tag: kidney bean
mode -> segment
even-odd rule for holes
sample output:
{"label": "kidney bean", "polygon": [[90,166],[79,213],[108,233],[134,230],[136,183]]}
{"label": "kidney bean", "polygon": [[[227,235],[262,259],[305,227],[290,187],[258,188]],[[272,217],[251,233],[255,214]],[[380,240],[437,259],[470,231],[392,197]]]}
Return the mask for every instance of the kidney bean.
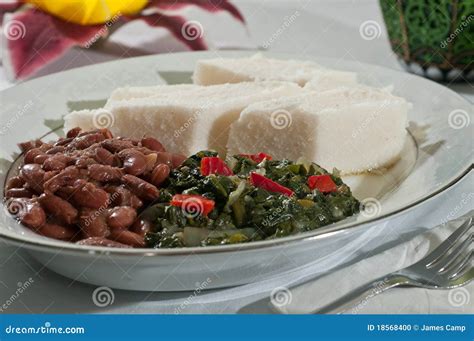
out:
{"label": "kidney bean", "polygon": [[43,169],[47,171],[57,170],[61,170],[65,168],[71,163],[74,161],[72,158],[66,155],[62,154],[55,154],[46,159],[43,164]]}
{"label": "kidney bean", "polygon": [[81,137],[92,134],[100,133],[100,130],[98,129],[92,129],[94,130],[83,131],[85,132],[80,132],[77,136],[77,137]]}
{"label": "kidney bean", "polygon": [[65,241],[70,240],[78,234],[78,230],[72,226],[65,225],[61,225],[56,223],[46,223],[41,226],[36,230],[38,233],[47,237]]}
{"label": "kidney bean", "polygon": [[10,213],[14,215],[18,218],[20,222],[29,227],[35,229],[43,225],[46,221],[46,215],[44,211],[39,204],[39,203],[31,199],[17,198],[7,202],[7,208]]}
{"label": "kidney bean", "polygon": [[179,167],[187,158],[185,155],[179,154],[173,154],[172,157],[172,168],[174,169]]}
{"label": "kidney bean", "polygon": [[31,149],[40,147],[43,143],[41,140],[34,140],[30,141],[24,142],[18,144],[22,152],[26,152],[30,150]]}
{"label": "kidney bean", "polygon": [[140,140],[136,138],[130,137],[126,137],[120,136],[115,139],[125,141],[130,141],[134,146],[138,146],[138,145],[140,142]]}
{"label": "kidney bean", "polygon": [[136,219],[137,215],[136,210],[131,207],[127,206],[120,206],[109,209],[109,213],[107,218],[107,222],[108,226],[112,229],[126,229],[130,227]]}
{"label": "kidney bean", "polygon": [[80,210],[79,219],[79,225],[83,233],[86,238],[93,237],[107,237],[110,233],[109,228],[106,222],[105,213],[106,209],[98,210],[88,208],[84,208]]}
{"label": "kidney bean", "polygon": [[106,149],[101,147],[99,147],[94,150],[94,153],[93,158],[98,162],[102,164],[111,166],[116,165],[118,164],[114,155]]}
{"label": "kidney bean", "polygon": [[5,195],[6,198],[32,198],[34,194],[33,192],[26,188],[13,188],[6,190]]}
{"label": "kidney bean", "polygon": [[98,183],[98,182],[94,180],[89,178],[89,173],[88,169],[83,169],[79,168],[79,177],[77,178],[87,180],[91,180],[90,182],[94,183]]}
{"label": "kidney bean", "polygon": [[41,193],[43,189],[43,184],[45,171],[41,167],[40,165],[34,164],[27,164],[23,165],[20,171],[20,176],[30,188],[37,192]]}
{"label": "kidney bean", "polygon": [[29,150],[37,147],[34,142],[35,141],[25,141],[27,142],[22,142],[18,144],[18,146],[23,153],[28,151]]}
{"label": "kidney bean", "polygon": [[136,146],[135,148],[134,146],[134,149],[140,152],[146,156],[146,155],[153,154],[157,154],[158,152],[151,150],[145,147],[140,146]]}
{"label": "kidney bean", "polygon": [[67,224],[72,224],[77,221],[78,215],[78,210],[72,205],[67,201],[58,196],[51,194],[44,193],[37,199],[41,205],[45,210],[56,218]]}
{"label": "kidney bean", "polygon": [[134,194],[123,186],[108,185],[104,189],[110,194],[110,198],[112,202],[112,205],[117,206],[130,206],[137,209],[143,206],[143,202]]}
{"label": "kidney bean", "polygon": [[38,148],[43,152],[45,153],[53,147],[53,145],[49,143],[42,143]]}
{"label": "kidney bean", "polygon": [[131,248],[131,246],[130,245],[126,245],[109,239],[98,237],[89,237],[91,238],[84,239],[77,242],[76,244],[80,245],[93,246],[111,247],[120,248]]}
{"label": "kidney bean", "polygon": [[157,154],[155,153],[151,153],[149,154],[145,154],[146,166],[144,173],[147,173],[153,170],[156,164],[157,156]]}
{"label": "kidney bean", "polygon": [[145,246],[144,239],[143,237],[133,232],[126,230],[115,230],[117,231],[112,231],[109,237],[111,239],[124,244],[133,246],[134,247],[143,247]]}
{"label": "kidney bean", "polygon": [[153,151],[162,152],[166,152],[166,151],[163,145],[156,139],[152,137],[145,137],[141,139],[141,145]]}
{"label": "kidney bean", "polygon": [[142,207],[143,205],[143,201],[134,194],[132,192],[132,196],[130,198],[130,202],[129,200],[128,206],[130,206],[136,209],[138,209]]}
{"label": "kidney bean", "polygon": [[25,182],[22,178],[18,176],[14,176],[14,177],[9,178],[6,183],[5,188],[7,190],[14,188],[21,188],[25,183]]}
{"label": "kidney bean", "polygon": [[34,163],[35,157],[44,153],[38,148],[34,148],[27,151],[24,156],[24,163],[28,164],[29,163]]}
{"label": "kidney bean", "polygon": [[158,152],[157,154],[157,158],[156,162],[159,164],[165,164],[172,168],[173,164],[172,159],[172,154],[167,152]]}
{"label": "kidney bean", "polygon": [[69,166],[56,175],[51,178],[44,183],[44,191],[54,193],[60,188],[64,186],[71,186],[74,184],[75,180],[79,178],[80,173],[78,169],[73,166]]}
{"label": "kidney bean", "polygon": [[84,169],[88,168],[90,165],[97,164],[97,162],[95,159],[85,156],[84,156],[76,159],[75,166],[79,168]]}
{"label": "kidney bean", "polygon": [[143,174],[146,169],[147,163],[144,154],[134,149],[125,149],[120,151],[118,155],[123,162],[123,167],[126,173],[134,175],[138,175]]}
{"label": "kidney bean", "polygon": [[125,149],[133,148],[134,146],[132,142],[131,141],[123,140],[119,140],[115,139],[111,140],[110,139],[102,142],[102,146],[109,151],[113,153],[115,153]]}
{"label": "kidney bean", "polygon": [[105,128],[99,128],[101,129],[97,129],[84,132],[78,134],[78,137],[82,137],[88,135],[100,133],[105,139],[109,139],[113,138],[113,134],[111,133],[109,129]]}
{"label": "kidney bean", "polygon": [[87,148],[96,143],[103,141],[105,138],[103,134],[101,133],[91,133],[93,134],[88,134],[83,136],[74,138],[68,145],[68,149],[78,149],[82,150]]}
{"label": "kidney bean", "polygon": [[52,148],[46,151],[46,154],[51,155],[59,153],[63,153],[65,151],[65,147],[61,146],[53,146]]}
{"label": "kidney bean", "polygon": [[54,146],[67,146],[75,139],[72,137],[69,137],[65,138],[60,138],[56,143],[55,141]]}
{"label": "kidney bean", "polygon": [[72,196],[75,190],[74,187],[70,186],[63,186],[53,193],[66,201],[73,199],[72,198]]}
{"label": "kidney bean", "polygon": [[39,204],[40,203],[30,201],[26,206],[25,211],[20,213],[19,218],[21,222],[25,225],[33,228],[37,228],[41,226],[45,223],[46,219],[46,215],[44,211]]}
{"label": "kidney bean", "polygon": [[77,179],[74,183],[73,187],[75,188],[73,195],[74,202],[81,206],[85,207],[98,209],[101,208],[106,208],[109,204],[109,194],[102,189],[93,184],[82,179]]}
{"label": "kidney bean", "polygon": [[106,139],[111,139],[113,138],[113,134],[112,133],[109,129],[105,128],[100,128],[102,129],[99,129],[102,134],[105,138]]}
{"label": "kidney bean", "polygon": [[168,177],[170,172],[170,168],[168,165],[164,164],[158,164],[153,170],[150,177],[150,181],[153,185],[158,186],[162,184]]}
{"label": "kidney bean", "polygon": [[121,169],[115,167],[104,165],[97,164],[93,164],[88,166],[89,175],[92,179],[103,182],[107,182],[116,181],[120,180],[124,173]]}
{"label": "kidney bean", "polygon": [[128,174],[122,177],[122,181],[128,186],[130,190],[140,198],[144,200],[154,200],[158,198],[159,194],[159,190],[153,185],[149,183],[144,180],[132,175]]}
{"label": "kidney bean", "polygon": [[130,231],[135,233],[143,237],[145,236],[145,234],[152,230],[152,224],[150,221],[143,219],[139,219],[137,220],[136,220],[130,229]]}
{"label": "kidney bean", "polygon": [[45,173],[43,179],[44,182],[48,181],[50,179],[56,175],[59,174],[59,171],[48,171],[46,172]]}
{"label": "kidney bean", "polygon": [[51,156],[47,154],[38,154],[40,155],[36,155],[34,159],[34,163],[37,164],[43,165],[42,164]]}
{"label": "kidney bean", "polygon": [[81,131],[81,128],[77,127],[71,129],[66,133],[66,137],[69,138],[74,138],[78,136]]}

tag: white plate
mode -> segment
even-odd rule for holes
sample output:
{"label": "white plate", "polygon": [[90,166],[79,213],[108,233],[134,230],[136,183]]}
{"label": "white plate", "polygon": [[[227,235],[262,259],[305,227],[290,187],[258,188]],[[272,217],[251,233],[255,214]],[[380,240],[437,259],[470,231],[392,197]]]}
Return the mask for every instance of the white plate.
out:
{"label": "white plate", "polygon": [[[199,283],[207,282],[206,288],[220,287],[252,282],[273,273],[288,270],[337,252],[350,241],[359,240],[375,223],[411,208],[449,187],[467,173],[472,166],[473,147],[472,104],[447,88],[417,76],[371,65],[317,58],[318,63],[330,67],[358,72],[361,83],[379,87],[392,85],[395,94],[407,98],[414,105],[409,114],[409,135],[400,161],[382,174],[371,174],[349,177],[345,179],[353,188],[355,196],[367,204],[368,209],[363,213],[340,222],[314,231],[275,240],[236,245],[201,248],[163,249],[115,249],[81,246],[45,238],[16,223],[5,211],[1,210],[0,238],[28,250],[38,260],[50,269],[75,280],[122,289],[158,291],[191,290]],[[134,58],[75,69],[26,82],[0,93],[1,110],[0,127],[1,186],[2,191],[7,174],[19,152],[16,143],[46,135],[52,139],[56,137],[50,130],[62,126],[61,117],[70,110],[100,104],[116,87],[128,85],[151,85],[168,81],[178,82],[188,79],[197,59],[216,57],[216,52],[195,52]],[[250,52],[219,51],[219,56],[245,56]],[[298,58],[294,55],[267,54],[279,58]],[[379,241],[372,240],[374,248]]]}

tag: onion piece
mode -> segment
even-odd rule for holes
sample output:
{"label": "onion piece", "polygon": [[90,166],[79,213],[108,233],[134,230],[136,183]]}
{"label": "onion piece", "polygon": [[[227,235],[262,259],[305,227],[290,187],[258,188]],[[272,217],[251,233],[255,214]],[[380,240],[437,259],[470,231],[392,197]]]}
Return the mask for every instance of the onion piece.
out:
{"label": "onion piece", "polygon": [[185,246],[189,247],[196,246],[200,246],[202,241],[206,239],[208,236],[210,232],[208,229],[204,228],[194,227],[189,227],[189,226],[184,228],[183,233],[183,241],[185,245]]}
{"label": "onion piece", "polygon": [[244,180],[240,182],[235,190],[230,193],[229,196],[228,200],[224,208],[224,211],[229,212],[231,211],[231,206],[237,201],[244,191],[246,186],[246,181]]}

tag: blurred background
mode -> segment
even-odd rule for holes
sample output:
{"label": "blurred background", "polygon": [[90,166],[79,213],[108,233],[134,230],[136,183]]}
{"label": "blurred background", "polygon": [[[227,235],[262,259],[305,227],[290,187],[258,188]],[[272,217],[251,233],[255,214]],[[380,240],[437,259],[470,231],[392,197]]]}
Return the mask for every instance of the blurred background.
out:
{"label": "blurred background", "polygon": [[54,1],[24,1],[0,0],[2,21],[0,89],[26,79],[84,65],[140,55],[186,51],[194,49],[236,49],[267,50],[293,53],[300,59],[310,59],[314,56],[353,60],[407,70],[441,81],[462,94],[472,96],[474,92],[472,81],[474,74],[474,2],[470,0],[380,0],[231,0],[179,0],[131,1],[127,0],[87,1],[74,0]]}

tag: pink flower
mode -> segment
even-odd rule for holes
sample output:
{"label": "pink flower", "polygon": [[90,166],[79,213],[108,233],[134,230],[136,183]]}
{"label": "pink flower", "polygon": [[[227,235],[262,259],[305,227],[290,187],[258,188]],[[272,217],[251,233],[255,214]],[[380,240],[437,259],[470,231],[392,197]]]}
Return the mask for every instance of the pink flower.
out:
{"label": "pink flower", "polygon": [[228,12],[236,19],[244,23],[244,19],[236,7],[226,0],[150,0],[148,4],[139,14],[131,16],[118,16],[111,19],[112,24],[107,23],[102,25],[80,25],[57,18],[30,5],[26,5],[19,1],[15,3],[0,3],[0,22],[3,26],[4,36],[2,40],[4,47],[3,64],[16,79],[25,79],[33,75],[43,67],[64,55],[67,51],[76,46],[86,48],[92,45],[101,38],[105,38],[112,34],[110,28],[113,24],[114,28],[135,20],[142,20],[152,27],[161,27],[169,30],[171,34],[186,45],[190,50],[206,50],[207,46],[203,37],[203,29],[198,21],[189,21],[178,14],[168,14],[170,10],[174,11],[186,6],[198,6],[212,13],[222,11]]}

